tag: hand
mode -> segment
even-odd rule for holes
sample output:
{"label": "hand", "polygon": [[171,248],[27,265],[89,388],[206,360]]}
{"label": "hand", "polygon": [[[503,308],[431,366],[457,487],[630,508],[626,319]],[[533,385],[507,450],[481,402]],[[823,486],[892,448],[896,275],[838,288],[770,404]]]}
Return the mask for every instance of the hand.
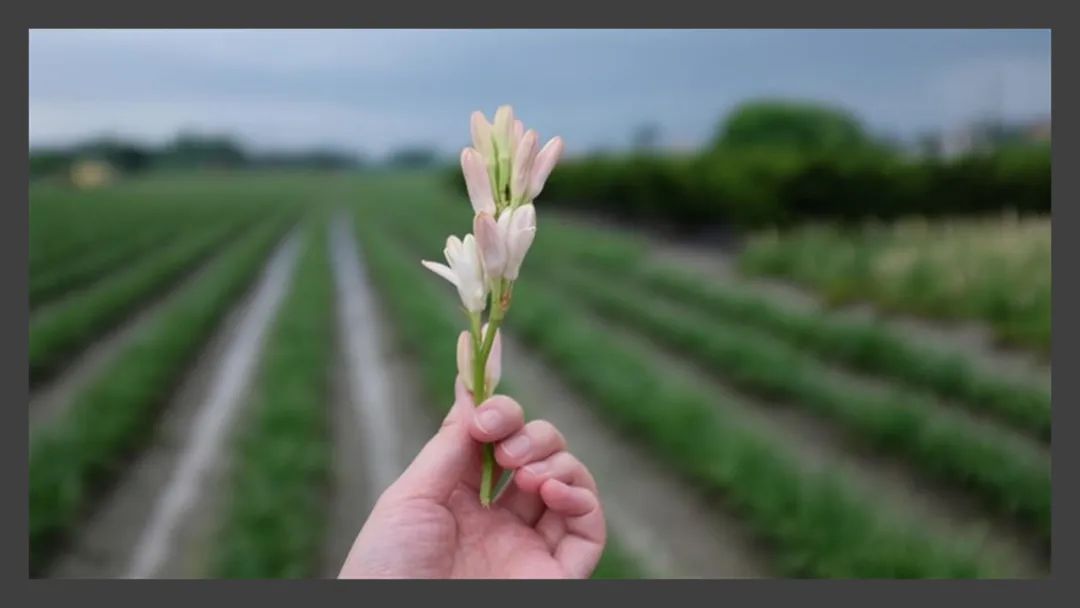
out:
{"label": "hand", "polygon": [[[553,425],[543,420],[525,424],[523,410],[513,399],[496,394],[476,409],[471,394],[457,380],[455,403],[439,430],[400,477],[379,498],[352,547],[339,576],[343,578],[585,578],[591,575],[602,553],[606,538],[605,521],[593,478],[583,464],[567,451],[565,440]],[[489,508],[480,506],[478,494],[481,466],[481,443],[496,443],[495,455],[498,466],[515,472],[512,482]]]}

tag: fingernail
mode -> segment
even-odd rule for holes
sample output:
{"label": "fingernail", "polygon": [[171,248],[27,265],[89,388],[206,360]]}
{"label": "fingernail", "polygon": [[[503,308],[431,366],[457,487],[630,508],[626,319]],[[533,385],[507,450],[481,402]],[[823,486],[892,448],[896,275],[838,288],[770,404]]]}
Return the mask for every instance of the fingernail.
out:
{"label": "fingernail", "polygon": [[524,435],[518,435],[506,441],[501,444],[503,451],[509,456],[515,458],[523,456],[528,452],[530,445],[530,440],[528,436]]}
{"label": "fingernail", "polygon": [[532,475],[539,476],[543,474],[548,468],[546,463],[541,461],[540,461],[529,464],[522,469]]}
{"label": "fingernail", "polygon": [[486,409],[478,412],[477,424],[483,432],[490,434],[496,432],[502,421],[502,416],[496,409]]}

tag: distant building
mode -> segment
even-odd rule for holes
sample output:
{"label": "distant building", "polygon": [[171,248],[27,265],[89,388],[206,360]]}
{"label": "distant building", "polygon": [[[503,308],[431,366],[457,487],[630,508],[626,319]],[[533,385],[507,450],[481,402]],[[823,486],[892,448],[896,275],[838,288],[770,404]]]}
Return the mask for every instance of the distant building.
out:
{"label": "distant building", "polygon": [[1051,121],[1049,117],[1023,123],[1003,123],[990,121],[974,123],[924,140],[923,151],[946,157],[954,157],[977,152],[991,150],[1002,145],[1014,143],[1032,143],[1050,141]]}
{"label": "distant building", "polygon": [[69,177],[72,184],[79,189],[90,189],[104,186],[115,178],[115,172],[110,164],[102,160],[96,159],[81,159],[72,163],[70,170]]}

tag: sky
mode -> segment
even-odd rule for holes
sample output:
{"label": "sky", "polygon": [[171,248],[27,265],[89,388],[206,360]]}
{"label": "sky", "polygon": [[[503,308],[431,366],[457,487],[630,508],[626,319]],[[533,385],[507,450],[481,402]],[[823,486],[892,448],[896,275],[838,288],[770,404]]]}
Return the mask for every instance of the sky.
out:
{"label": "sky", "polygon": [[30,147],[62,145],[101,135],[122,136],[153,145],[169,140],[180,130],[231,135],[255,150],[331,147],[377,157],[403,146],[431,146],[449,154],[468,143],[468,114],[479,108],[490,116],[498,105],[507,103],[544,138],[562,134],[569,154],[625,147],[641,125],[656,125],[664,146],[690,148],[710,140],[727,111],[750,98],[781,97],[836,103],[854,112],[871,131],[907,139],[927,130],[951,129],[978,119],[1026,120],[1050,116],[1050,32],[1046,30],[31,30],[29,37]]}

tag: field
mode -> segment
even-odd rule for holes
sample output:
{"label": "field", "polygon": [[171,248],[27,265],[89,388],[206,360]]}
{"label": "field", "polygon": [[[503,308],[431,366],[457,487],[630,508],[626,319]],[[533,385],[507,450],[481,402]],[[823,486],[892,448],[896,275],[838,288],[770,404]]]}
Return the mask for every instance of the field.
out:
{"label": "field", "polygon": [[[1051,527],[1049,345],[1049,219],[889,225],[854,232],[819,226],[753,238],[740,257],[546,209],[540,196],[538,236],[514,292],[504,343],[504,392],[520,399],[529,416],[555,422],[598,480],[608,520],[610,542],[594,578],[923,577],[1043,577],[1049,573]],[[446,236],[470,231],[469,203],[437,173],[176,174],[142,177],[85,192],[36,183],[31,192],[30,529],[31,575],[47,577],[333,577],[374,500],[437,427],[452,394],[456,336],[465,322],[446,284],[420,267],[419,259],[440,259]],[[971,325],[1007,340],[970,340]],[[872,315],[836,304],[859,301]]]}

